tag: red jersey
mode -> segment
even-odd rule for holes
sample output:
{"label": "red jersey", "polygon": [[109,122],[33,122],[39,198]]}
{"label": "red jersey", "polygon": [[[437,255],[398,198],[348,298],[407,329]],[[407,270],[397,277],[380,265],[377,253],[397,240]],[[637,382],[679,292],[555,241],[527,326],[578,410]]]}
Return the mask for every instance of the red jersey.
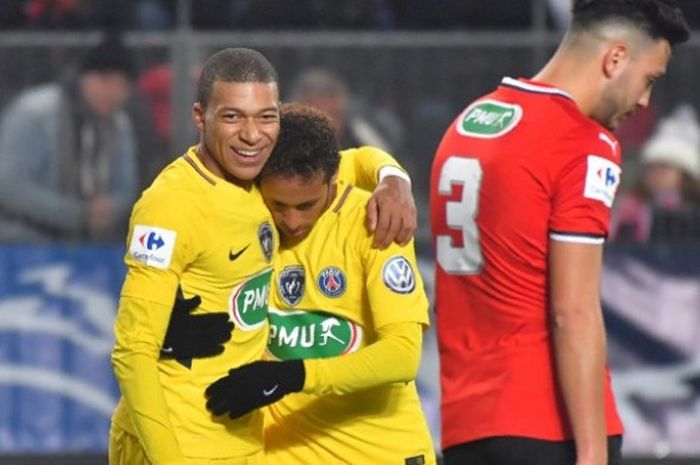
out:
{"label": "red jersey", "polygon": [[[582,114],[572,99],[562,90],[529,81],[505,78],[496,91],[475,101],[457,118],[444,135],[433,163],[431,185],[431,219],[436,251],[436,315],[441,367],[443,448],[486,437],[517,436],[554,440],[573,438],[555,373],[547,290],[549,239],[602,245],[608,232],[611,205],[620,179],[620,149],[614,136],[598,123]],[[608,374],[606,373],[606,410],[608,434],[621,434],[622,426],[615,407]]]}

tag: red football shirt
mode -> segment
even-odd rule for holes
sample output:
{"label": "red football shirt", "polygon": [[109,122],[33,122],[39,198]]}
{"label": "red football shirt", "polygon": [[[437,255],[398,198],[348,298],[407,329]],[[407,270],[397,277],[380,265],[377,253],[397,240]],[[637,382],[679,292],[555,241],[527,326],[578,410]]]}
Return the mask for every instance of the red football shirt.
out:
{"label": "red football shirt", "polygon": [[[475,101],[457,118],[444,135],[433,164],[431,184],[431,219],[436,250],[436,315],[441,367],[443,448],[490,436],[516,436],[560,440],[573,437],[555,374],[547,291],[549,239],[602,245],[608,231],[611,204],[620,179],[620,149],[614,136],[598,123],[582,114],[571,98],[561,90],[530,81],[505,78],[496,91]],[[608,435],[623,432],[606,375],[606,403]]]}

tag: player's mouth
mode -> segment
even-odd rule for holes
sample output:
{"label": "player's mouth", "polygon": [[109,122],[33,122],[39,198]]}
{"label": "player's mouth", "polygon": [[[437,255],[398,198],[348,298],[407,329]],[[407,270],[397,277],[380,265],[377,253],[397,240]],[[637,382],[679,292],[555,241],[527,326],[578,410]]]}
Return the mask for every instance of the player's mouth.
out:
{"label": "player's mouth", "polygon": [[231,147],[232,152],[237,156],[246,159],[251,160],[256,158],[263,154],[264,150],[262,149],[240,149],[233,147]]}

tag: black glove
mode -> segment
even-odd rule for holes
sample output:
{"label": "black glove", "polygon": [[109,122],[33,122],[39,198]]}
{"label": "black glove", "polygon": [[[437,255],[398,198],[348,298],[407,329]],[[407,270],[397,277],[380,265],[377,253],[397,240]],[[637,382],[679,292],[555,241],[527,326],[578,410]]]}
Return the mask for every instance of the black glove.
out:
{"label": "black glove", "polygon": [[288,393],[302,391],[305,379],[305,372],[303,360],[291,360],[289,361],[258,361],[230,370],[228,375],[212,383],[206,390],[207,402],[207,408],[215,415],[228,414],[230,418],[238,418],[256,409],[273,403],[279,400]]}
{"label": "black glove", "polygon": [[192,315],[191,312],[201,304],[201,298],[197,296],[185,300],[179,291],[175,301],[161,351],[161,357],[181,359],[201,358],[217,355],[224,351],[223,344],[231,339],[231,335],[234,325],[229,319],[228,313],[222,312]]}

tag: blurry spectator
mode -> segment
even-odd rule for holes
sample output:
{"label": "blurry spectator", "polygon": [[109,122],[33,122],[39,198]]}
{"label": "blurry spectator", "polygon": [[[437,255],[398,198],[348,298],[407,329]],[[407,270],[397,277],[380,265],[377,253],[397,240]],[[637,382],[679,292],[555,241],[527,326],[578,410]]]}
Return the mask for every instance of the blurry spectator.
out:
{"label": "blurry spectator", "polygon": [[291,97],[294,101],[312,106],[328,114],[332,119],[335,125],[338,140],[341,148],[357,147],[367,145],[378,147],[396,156],[400,156],[403,134],[403,127],[397,118],[391,113],[384,109],[370,108],[362,101],[350,93],[344,82],[332,74],[322,69],[315,68],[303,72],[297,79],[292,88]]}
{"label": "blurry spectator", "polygon": [[56,82],[30,89],[20,95],[5,109],[0,125],[0,242],[28,242],[88,240],[95,241],[121,240],[131,204],[136,194],[135,145],[131,122],[121,108],[129,96],[134,69],[132,57],[116,37],[108,37],[84,56],[77,76],[64,82]]}
{"label": "blurry spectator", "polygon": [[26,25],[32,28],[45,29],[51,29],[56,28],[67,29],[84,28],[89,22],[84,6],[84,2],[77,0],[28,0],[24,2],[24,12],[26,20]]}
{"label": "blurry spectator", "polygon": [[654,134],[644,145],[641,152],[642,174],[640,179],[629,192],[622,195],[614,212],[612,234],[614,240],[630,242],[695,240],[700,239],[700,129],[695,111],[689,105],[681,105],[669,116],[661,120]]}

